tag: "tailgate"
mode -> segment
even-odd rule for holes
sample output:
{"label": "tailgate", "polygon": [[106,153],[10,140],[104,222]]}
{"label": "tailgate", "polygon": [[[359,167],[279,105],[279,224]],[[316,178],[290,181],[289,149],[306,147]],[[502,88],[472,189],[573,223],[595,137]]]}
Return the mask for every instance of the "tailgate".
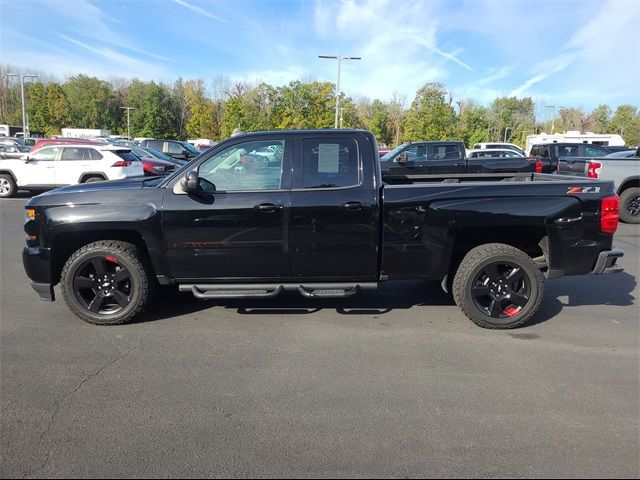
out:
{"label": "tailgate", "polygon": [[560,157],[559,162],[558,173],[561,174],[585,177],[587,177],[588,165],[591,161],[591,159],[589,159],[578,157]]}

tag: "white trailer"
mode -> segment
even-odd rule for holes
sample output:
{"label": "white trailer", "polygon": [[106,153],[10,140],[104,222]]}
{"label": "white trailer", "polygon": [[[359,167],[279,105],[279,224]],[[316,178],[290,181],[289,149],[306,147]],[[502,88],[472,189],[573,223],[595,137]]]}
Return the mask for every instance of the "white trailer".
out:
{"label": "white trailer", "polygon": [[621,136],[617,134],[599,134],[591,132],[567,131],[569,132],[551,134],[543,133],[535,135],[528,135],[526,139],[526,144],[525,151],[528,156],[533,145],[544,143],[585,143],[606,146],[624,146],[625,142]]}
{"label": "white trailer", "polygon": [[72,128],[71,128],[61,128],[61,136],[68,138],[88,138],[92,139],[97,138],[109,138],[110,134],[110,131],[101,129]]}

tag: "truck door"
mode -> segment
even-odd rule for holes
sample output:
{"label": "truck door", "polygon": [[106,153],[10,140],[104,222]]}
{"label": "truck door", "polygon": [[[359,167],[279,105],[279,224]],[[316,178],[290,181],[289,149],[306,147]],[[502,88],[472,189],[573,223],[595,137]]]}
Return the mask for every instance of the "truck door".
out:
{"label": "truck door", "polygon": [[[230,279],[247,280],[280,279],[291,275],[288,240],[291,158],[293,147],[292,135],[262,135],[247,139],[239,139],[225,148],[209,156],[197,165],[197,169],[202,195],[196,196],[188,195],[175,188],[166,190],[163,206],[163,222],[168,265],[172,276],[182,280]],[[274,152],[271,156],[257,155],[270,146]]]}
{"label": "truck door", "polygon": [[428,174],[462,174],[467,173],[467,165],[465,157],[465,152],[462,152],[459,144],[453,143],[449,144],[445,143],[435,143],[429,145],[429,149],[427,161],[428,169]]}
{"label": "truck door", "polygon": [[289,238],[292,272],[296,276],[309,280],[373,280],[377,279],[378,243],[378,194],[373,163],[378,158],[365,135],[332,133],[321,135],[315,134],[306,136],[302,134],[297,136],[294,153],[294,171],[291,198],[291,212]]}

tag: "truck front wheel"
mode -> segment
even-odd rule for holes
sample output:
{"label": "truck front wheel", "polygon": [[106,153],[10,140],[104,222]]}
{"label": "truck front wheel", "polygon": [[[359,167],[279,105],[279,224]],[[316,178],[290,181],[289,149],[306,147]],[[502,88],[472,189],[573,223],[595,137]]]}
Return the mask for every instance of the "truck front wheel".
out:
{"label": "truck front wheel", "polygon": [[150,301],[154,286],[152,271],[145,256],[137,246],[126,242],[111,240],[103,240],[86,245],[74,252],[65,264],[61,276],[62,293],[67,306],[80,318],[90,323],[105,325],[123,324],[130,321],[142,311]]}
{"label": "truck front wheel", "polygon": [[468,318],[481,327],[493,329],[509,329],[523,325],[536,313],[541,304],[544,288],[543,275],[529,255],[514,247],[506,244],[492,243],[478,246],[469,251],[462,261],[455,275],[452,288],[454,300]]}

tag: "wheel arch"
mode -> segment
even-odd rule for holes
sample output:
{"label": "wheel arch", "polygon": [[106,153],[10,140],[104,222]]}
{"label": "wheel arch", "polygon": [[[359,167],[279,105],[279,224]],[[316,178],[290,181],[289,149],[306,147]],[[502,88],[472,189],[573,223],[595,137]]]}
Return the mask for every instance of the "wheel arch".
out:
{"label": "wheel arch", "polygon": [[104,180],[108,180],[108,176],[103,172],[83,172],[79,178],[78,183],[84,183],[88,178],[93,177],[102,177]]}
{"label": "wheel arch", "polygon": [[624,181],[620,186],[617,191],[617,194],[620,195],[626,190],[630,188],[639,187],[640,187],[640,176],[633,176],[635,177],[630,177],[625,179]]}

